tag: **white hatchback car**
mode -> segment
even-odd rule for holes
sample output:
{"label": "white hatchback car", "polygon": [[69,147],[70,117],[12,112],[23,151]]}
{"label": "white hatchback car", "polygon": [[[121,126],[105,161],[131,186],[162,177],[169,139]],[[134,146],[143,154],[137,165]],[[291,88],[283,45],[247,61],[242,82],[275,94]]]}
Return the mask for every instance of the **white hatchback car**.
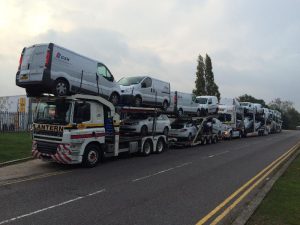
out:
{"label": "white hatchback car", "polygon": [[197,124],[193,121],[185,121],[177,120],[179,121],[174,121],[171,125],[171,129],[169,132],[169,137],[177,138],[178,139],[182,139],[190,141],[192,141],[195,136],[197,133],[198,129]]}
{"label": "white hatchback car", "polygon": [[[120,131],[123,132],[130,132],[139,133],[142,135],[140,136],[145,136],[149,134],[149,133],[153,131],[153,121],[154,117],[146,115],[140,114],[134,114],[129,117],[130,118],[123,120],[120,126]],[[168,135],[170,128],[170,122],[169,118],[165,115],[161,115],[157,117],[156,128],[156,133],[161,133],[165,135]]]}

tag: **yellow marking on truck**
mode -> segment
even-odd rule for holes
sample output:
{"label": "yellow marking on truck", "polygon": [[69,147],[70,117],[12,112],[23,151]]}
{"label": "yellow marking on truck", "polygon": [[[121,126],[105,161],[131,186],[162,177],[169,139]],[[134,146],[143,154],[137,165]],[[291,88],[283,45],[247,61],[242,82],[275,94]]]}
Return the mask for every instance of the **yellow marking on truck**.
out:
{"label": "yellow marking on truck", "polygon": [[[270,164],[260,172],[252,178],[237,190],[227,198],[214,209],[205,216],[199,221],[198,221],[196,225],[201,225],[205,223],[213,216],[218,212],[235,197],[239,194],[246,189],[243,195],[242,195],[230,206],[220,215],[213,221],[215,225],[216,224],[222,220],[243,198],[247,196],[248,193],[252,190],[268,175],[276,168],[288,157],[296,151],[300,145],[299,141],[296,145],[291,148]],[[252,183],[266,172],[267,170],[268,172],[255,183],[247,189],[246,188]]]}

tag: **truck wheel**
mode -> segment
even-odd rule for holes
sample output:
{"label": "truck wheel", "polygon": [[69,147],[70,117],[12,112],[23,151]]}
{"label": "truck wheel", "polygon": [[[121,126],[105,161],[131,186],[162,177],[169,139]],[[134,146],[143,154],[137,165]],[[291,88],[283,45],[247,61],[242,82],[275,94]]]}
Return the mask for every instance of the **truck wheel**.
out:
{"label": "truck wheel", "polygon": [[141,107],[142,103],[142,98],[138,96],[137,95],[134,99],[134,106],[139,107]]}
{"label": "truck wheel", "polygon": [[167,109],[169,105],[167,101],[165,100],[163,103],[162,107],[164,111],[167,111]]}
{"label": "truck wheel", "polygon": [[99,162],[101,158],[101,154],[100,150],[98,146],[94,144],[91,144],[86,147],[84,152],[83,159],[82,163],[84,167],[88,167],[90,168],[96,166],[98,162]]}
{"label": "truck wheel", "polygon": [[156,153],[159,154],[163,152],[165,148],[165,142],[163,138],[159,138],[157,142],[156,149]]}
{"label": "truck wheel", "polygon": [[145,125],[143,125],[141,129],[141,136],[147,136],[148,132],[148,127]]}
{"label": "truck wheel", "polygon": [[55,96],[65,96],[69,94],[69,85],[67,81],[62,79],[58,79],[55,83],[55,84],[53,92]]}
{"label": "truck wheel", "polygon": [[114,106],[118,105],[120,100],[120,96],[116,93],[114,93],[116,92],[112,93],[109,99],[109,100]]}
{"label": "truck wheel", "polygon": [[142,153],[144,156],[149,156],[153,150],[153,146],[151,141],[149,139],[145,141],[143,146]]}

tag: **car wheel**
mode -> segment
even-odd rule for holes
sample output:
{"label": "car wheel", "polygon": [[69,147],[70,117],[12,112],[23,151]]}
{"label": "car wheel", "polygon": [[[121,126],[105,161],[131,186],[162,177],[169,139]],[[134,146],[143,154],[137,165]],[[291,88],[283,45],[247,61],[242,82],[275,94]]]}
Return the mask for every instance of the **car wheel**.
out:
{"label": "car wheel", "polygon": [[141,136],[147,136],[148,132],[148,127],[145,125],[143,125],[141,129]]}
{"label": "car wheel", "polygon": [[97,164],[100,160],[101,156],[100,152],[100,148],[96,145],[95,144],[91,144],[87,146],[84,152],[83,159],[82,163],[84,167],[88,167],[90,168],[96,166]]}
{"label": "car wheel", "polygon": [[169,128],[167,127],[165,127],[163,131],[163,134],[166,136],[168,136]]}
{"label": "car wheel", "polygon": [[163,102],[163,106],[162,106],[164,111],[167,111],[168,106],[169,106],[168,102],[166,100]]}
{"label": "car wheel", "polygon": [[190,132],[187,138],[189,142],[192,141],[193,138],[191,133]]}
{"label": "car wheel", "polygon": [[183,116],[183,110],[181,108],[178,110],[178,114],[180,117]]}
{"label": "car wheel", "polygon": [[137,95],[134,99],[134,106],[139,107],[141,107],[142,103],[142,98],[138,96]]}
{"label": "car wheel", "polygon": [[55,83],[54,90],[53,92],[55,96],[65,96],[69,94],[69,85],[67,81],[62,79],[58,79]]}
{"label": "car wheel", "polygon": [[156,146],[156,153],[159,154],[163,152],[165,148],[165,142],[163,138],[159,138]]}
{"label": "car wheel", "polygon": [[143,146],[142,153],[144,156],[149,156],[153,150],[153,146],[151,141],[149,139],[145,141]]}
{"label": "car wheel", "polygon": [[109,99],[109,100],[114,106],[118,105],[120,100],[120,96],[116,93],[114,93],[116,92],[112,93]]}

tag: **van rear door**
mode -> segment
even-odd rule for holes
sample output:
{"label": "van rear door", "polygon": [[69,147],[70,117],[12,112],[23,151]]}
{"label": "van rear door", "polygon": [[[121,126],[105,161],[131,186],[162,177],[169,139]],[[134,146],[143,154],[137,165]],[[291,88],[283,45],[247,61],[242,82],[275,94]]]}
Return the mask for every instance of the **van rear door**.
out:
{"label": "van rear door", "polygon": [[22,59],[20,67],[20,71],[19,80],[20,82],[33,81],[41,81],[42,79],[43,74],[45,66],[48,45],[35,45],[24,49],[22,56]]}

